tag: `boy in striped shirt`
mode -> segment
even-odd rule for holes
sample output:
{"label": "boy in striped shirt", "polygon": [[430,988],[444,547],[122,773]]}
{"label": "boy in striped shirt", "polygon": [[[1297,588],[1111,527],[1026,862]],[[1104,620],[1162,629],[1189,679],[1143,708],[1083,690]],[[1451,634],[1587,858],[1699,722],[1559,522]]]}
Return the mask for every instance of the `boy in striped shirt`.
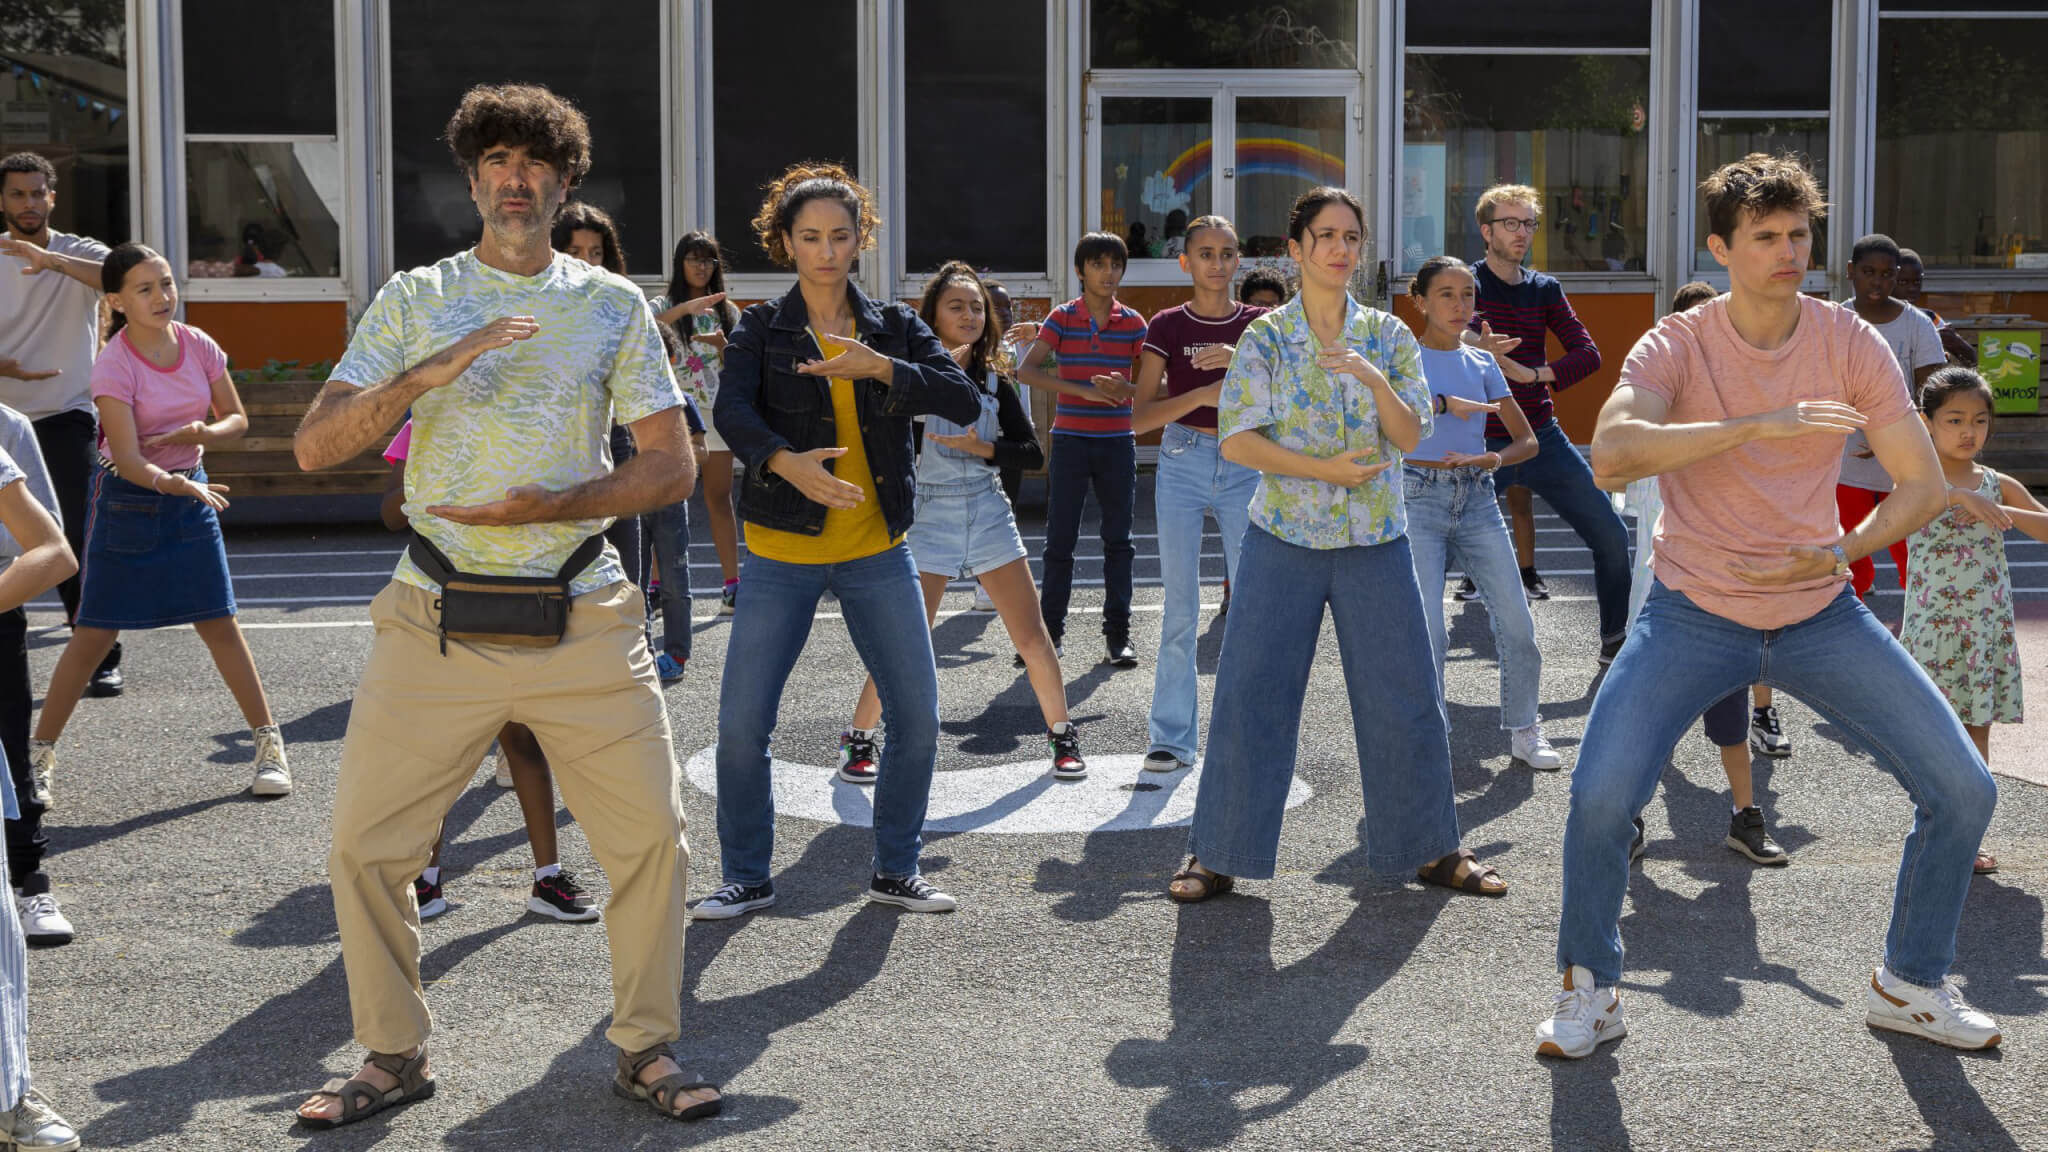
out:
{"label": "boy in striped shirt", "polygon": [[[1112,233],[1085,234],[1075,247],[1074,260],[1083,295],[1052,310],[1021,362],[1018,375],[1024,384],[1058,394],[1050,458],[1047,536],[1042,560],[1041,613],[1056,647],[1061,646],[1070,597],[1074,550],[1088,493],[1092,488],[1099,506],[1104,557],[1105,597],[1103,624],[1107,662],[1119,668],[1137,667],[1129,636],[1134,551],[1131,536],[1136,487],[1136,456],[1131,417],[1132,378],[1147,328],[1143,317],[1114,298],[1129,257],[1124,240]],[[1042,367],[1048,355],[1056,357],[1055,371]]]}

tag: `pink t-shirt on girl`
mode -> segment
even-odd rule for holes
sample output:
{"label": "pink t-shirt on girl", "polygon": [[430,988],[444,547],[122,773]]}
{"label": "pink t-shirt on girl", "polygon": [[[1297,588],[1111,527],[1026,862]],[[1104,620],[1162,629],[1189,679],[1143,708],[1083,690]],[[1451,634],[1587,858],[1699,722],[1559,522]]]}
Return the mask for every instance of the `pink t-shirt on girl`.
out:
{"label": "pink t-shirt on girl", "polygon": [[[177,430],[195,420],[206,420],[211,409],[211,383],[226,371],[228,357],[215,341],[199,329],[175,321],[170,328],[179,345],[179,357],[170,368],[159,367],[140,354],[132,344],[126,327],[105,345],[93,365],[91,395],[119,400],[132,407],[143,458],[165,470],[182,470],[198,466],[204,449],[197,445],[169,444],[149,447],[148,438]],[[103,430],[99,438],[100,456],[111,462]]]}
{"label": "pink t-shirt on girl", "polygon": [[[1786,627],[1814,616],[1835,598],[1846,578],[1827,577],[1785,586],[1751,586],[1729,571],[1737,560],[1764,567],[1785,560],[1788,544],[1828,547],[1841,539],[1835,492],[1845,437],[1818,433],[1790,439],[1753,441],[1659,477],[1663,508],[1655,539],[1654,571],[1657,579],[1711,613],[1758,630]],[[1838,401],[1858,409],[1872,431],[1913,415],[1912,403],[1897,361],[1879,333],[1848,308],[1801,296],[1799,321],[1791,337],[1777,349],[1760,350],[1745,342],[1730,322],[1727,296],[1667,317],[1638,341],[1621,370],[1621,383],[1666,399],[1669,424],[1710,422],[1770,412],[1804,401]]]}

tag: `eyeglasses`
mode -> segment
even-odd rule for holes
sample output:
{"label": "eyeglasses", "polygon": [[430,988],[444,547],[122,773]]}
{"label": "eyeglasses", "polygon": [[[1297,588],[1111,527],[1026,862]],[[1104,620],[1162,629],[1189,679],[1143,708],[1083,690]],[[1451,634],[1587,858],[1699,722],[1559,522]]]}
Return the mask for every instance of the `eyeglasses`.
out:
{"label": "eyeglasses", "polygon": [[700,268],[717,267],[718,261],[714,259],[693,256],[684,258],[684,263],[688,266]]}
{"label": "eyeglasses", "polygon": [[1511,233],[1531,232],[1535,229],[1537,221],[1533,218],[1497,217],[1488,223],[1502,228]]}

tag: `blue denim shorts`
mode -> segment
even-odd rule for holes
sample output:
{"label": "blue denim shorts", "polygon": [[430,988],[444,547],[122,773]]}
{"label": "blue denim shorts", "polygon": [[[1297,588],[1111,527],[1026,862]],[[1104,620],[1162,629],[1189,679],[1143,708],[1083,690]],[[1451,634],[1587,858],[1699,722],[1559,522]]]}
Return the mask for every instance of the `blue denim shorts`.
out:
{"label": "blue denim shorts", "polygon": [[999,477],[991,473],[985,482],[977,480],[968,485],[918,486],[913,523],[906,536],[918,572],[944,575],[951,579],[972,578],[1027,556]]}

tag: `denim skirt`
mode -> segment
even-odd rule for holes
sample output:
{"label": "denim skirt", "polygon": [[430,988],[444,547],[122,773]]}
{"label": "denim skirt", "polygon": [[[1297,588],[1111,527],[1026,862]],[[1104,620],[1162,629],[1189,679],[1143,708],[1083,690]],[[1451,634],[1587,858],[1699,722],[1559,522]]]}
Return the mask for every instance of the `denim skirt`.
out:
{"label": "denim skirt", "polygon": [[[202,501],[186,495],[165,495],[126,481],[102,466],[94,471],[77,626],[122,630],[170,626],[234,615],[236,611],[221,530],[215,512]],[[195,468],[190,475],[198,483],[206,483],[204,470]]]}

